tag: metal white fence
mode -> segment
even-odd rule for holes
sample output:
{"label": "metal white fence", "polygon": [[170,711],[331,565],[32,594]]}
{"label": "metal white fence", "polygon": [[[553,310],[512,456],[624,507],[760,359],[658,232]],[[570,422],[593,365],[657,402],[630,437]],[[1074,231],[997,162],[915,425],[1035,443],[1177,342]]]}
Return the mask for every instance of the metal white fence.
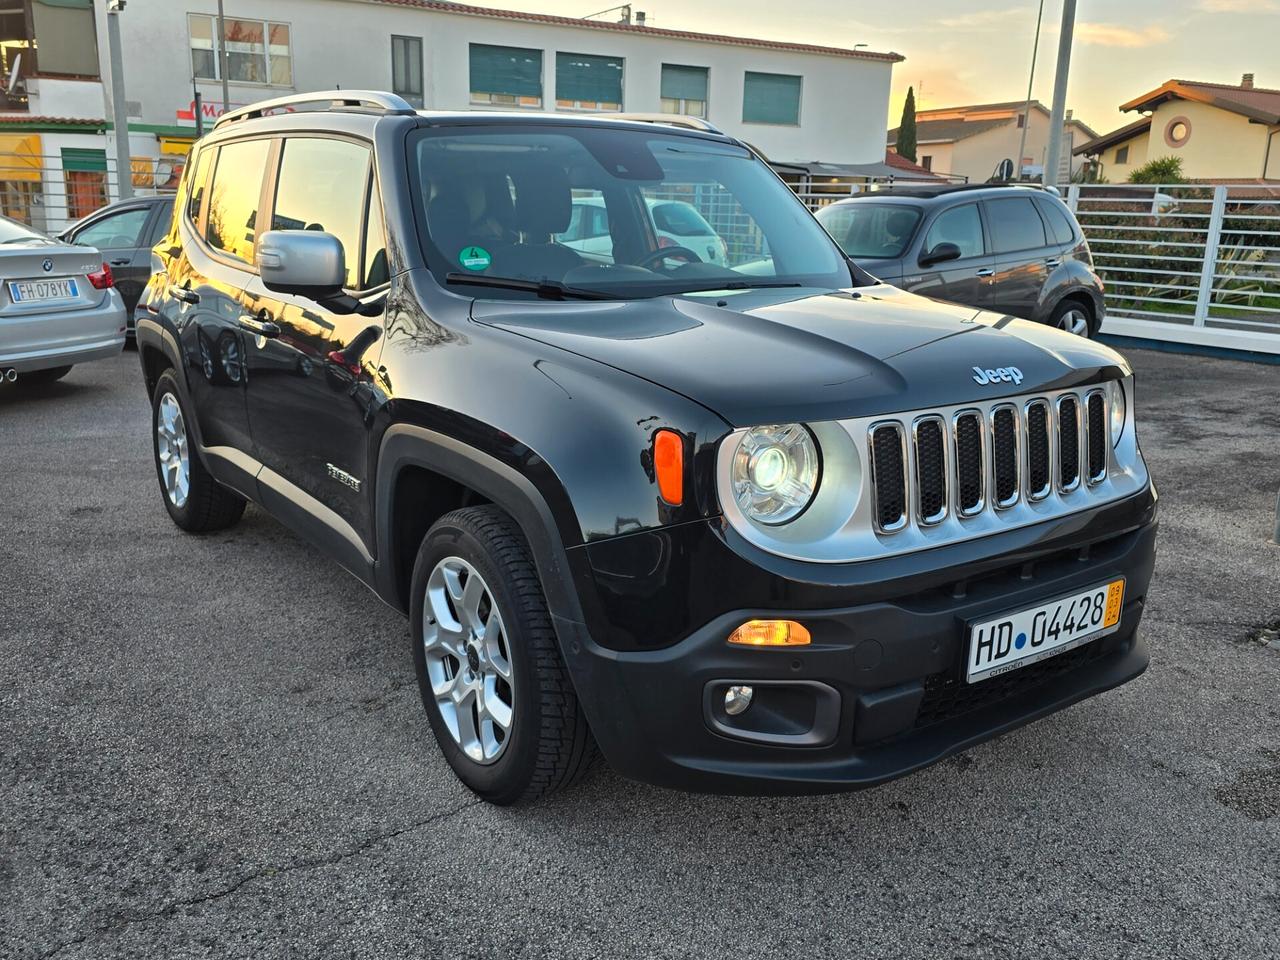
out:
{"label": "metal white fence", "polygon": [[1089,241],[1097,269],[1107,287],[1107,316],[1104,333],[1280,354],[1280,184],[1218,184],[1192,183],[1163,185],[1101,184],[1072,185],[1066,198]]}

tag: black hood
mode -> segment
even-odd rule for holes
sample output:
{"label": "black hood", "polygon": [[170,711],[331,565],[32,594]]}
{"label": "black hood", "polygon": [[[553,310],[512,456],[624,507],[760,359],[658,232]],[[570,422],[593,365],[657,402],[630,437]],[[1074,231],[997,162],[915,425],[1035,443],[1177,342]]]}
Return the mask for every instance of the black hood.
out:
{"label": "black hood", "polygon": [[[925,408],[1064,387],[1130,372],[1117,352],[1085,339],[1030,322],[927,299],[882,284],[854,290],[828,292],[763,290],[724,295],[578,303],[511,301],[475,301],[472,312],[476,320],[498,326],[615,367],[675,391],[707,407],[737,427],[772,422],[815,421]],[[974,371],[1011,371],[991,378]]]}

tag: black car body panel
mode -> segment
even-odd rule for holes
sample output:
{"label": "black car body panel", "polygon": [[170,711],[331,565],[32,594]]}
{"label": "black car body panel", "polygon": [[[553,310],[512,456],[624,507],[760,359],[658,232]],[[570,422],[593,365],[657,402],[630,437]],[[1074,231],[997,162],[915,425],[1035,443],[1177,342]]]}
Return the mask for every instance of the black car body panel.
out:
{"label": "black car body panel", "polygon": [[[287,301],[265,289],[252,264],[230,262],[201,237],[190,219],[192,164],[138,313],[139,356],[149,390],[167,366],[176,371],[200,457],[216,479],[261,504],[352,572],[395,609],[408,609],[408,576],[418,544],[432,520],[455,507],[490,501],[515,518],[529,541],[566,663],[601,748],[619,770],[643,780],[713,790],[837,789],[877,783],[1135,676],[1147,661],[1135,634],[1153,563],[1156,499],[1150,484],[1135,495],[980,539],[848,563],[816,563],[779,556],[746,541],[724,515],[716,464],[719,448],[738,429],[769,423],[827,421],[1109,383],[1132,375],[1123,357],[1104,346],[1005,315],[939,303],[851,274],[843,289],[788,288],[582,302],[491,295],[483,289],[442,285],[424,255],[423,197],[406,164],[407,143],[422,127],[503,128],[594,123],[648,135],[653,124],[491,114],[394,116],[319,111],[239,121],[201,144],[203,153],[240,138],[270,138],[273,164],[293,137],[336,137],[370,148],[372,193],[385,220],[386,279],[350,294],[368,313],[341,313],[301,297]],[[924,729],[914,727],[923,702],[956,665],[967,621],[1092,584],[1113,574],[1128,580],[1122,627],[1093,648],[1090,662],[1045,678],[1035,696],[1016,691]],[[727,681],[803,691],[821,715],[804,746],[739,736],[713,701]],[[731,648],[724,640],[738,622],[762,614],[804,618],[816,642],[799,652]],[[654,433],[670,429],[684,440],[686,497],[674,507],[659,495],[653,460]],[[1017,368],[1019,381],[982,378],[990,368]],[[681,134],[725,145],[730,138],[689,131]],[[268,203],[274,174],[268,173],[260,195]],[[268,321],[279,333],[255,334]]]}

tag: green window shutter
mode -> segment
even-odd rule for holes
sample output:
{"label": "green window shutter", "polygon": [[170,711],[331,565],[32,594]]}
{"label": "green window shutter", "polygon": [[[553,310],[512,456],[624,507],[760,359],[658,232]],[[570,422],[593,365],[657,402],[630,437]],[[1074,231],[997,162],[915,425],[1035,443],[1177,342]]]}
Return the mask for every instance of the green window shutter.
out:
{"label": "green window shutter", "polygon": [[799,76],[746,72],[744,82],[743,121],[748,122],[795,125],[799,123],[801,80]]}
{"label": "green window shutter", "polygon": [[623,104],[623,58],[557,52],[556,63],[556,99],[561,100]]}
{"label": "green window shutter", "polygon": [[667,99],[677,99],[707,101],[708,69],[704,67],[699,67],[663,64],[661,68],[661,80],[660,97]]}
{"label": "green window shutter", "polygon": [[542,94],[542,54],[541,50],[478,44],[470,44],[470,89],[471,93],[498,94],[540,98]]}
{"label": "green window shutter", "polygon": [[104,172],[108,169],[105,150],[80,148],[61,148],[62,168],[67,171],[99,171]]}

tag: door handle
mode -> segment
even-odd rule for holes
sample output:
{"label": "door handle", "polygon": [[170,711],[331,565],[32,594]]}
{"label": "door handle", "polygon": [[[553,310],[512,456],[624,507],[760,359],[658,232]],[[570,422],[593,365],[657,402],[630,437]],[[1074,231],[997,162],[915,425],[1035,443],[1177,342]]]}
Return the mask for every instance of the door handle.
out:
{"label": "door handle", "polygon": [[1059,266],[1061,262],[1061,260],[1057,258],[1050,258],[1045,261],[1045,265],[1051,268],[1055,268]]}
{"label": "door handle", "polygon": [[131,262],[131,258],[120,258],[108,261],[111,266],[128,266]]}
{"label": "door handle", "polygon": [[180,287],[174,284],[171,284],[166,288],[169,295],[183,302],[190,304],[198,304],[201,296],[197,293],[188,289]]}
{"label": "door handle", "polygon": [[280,326],[268,320],[263,320],[247,315],[241,315],[238,322],[240,327],[264,338],[276,338],[280,333]]}
{"label": "door handle", "polygon": [[976,276],[981,277],[990,277],[994,275],[994,268],[979,268],[976,272]]}

